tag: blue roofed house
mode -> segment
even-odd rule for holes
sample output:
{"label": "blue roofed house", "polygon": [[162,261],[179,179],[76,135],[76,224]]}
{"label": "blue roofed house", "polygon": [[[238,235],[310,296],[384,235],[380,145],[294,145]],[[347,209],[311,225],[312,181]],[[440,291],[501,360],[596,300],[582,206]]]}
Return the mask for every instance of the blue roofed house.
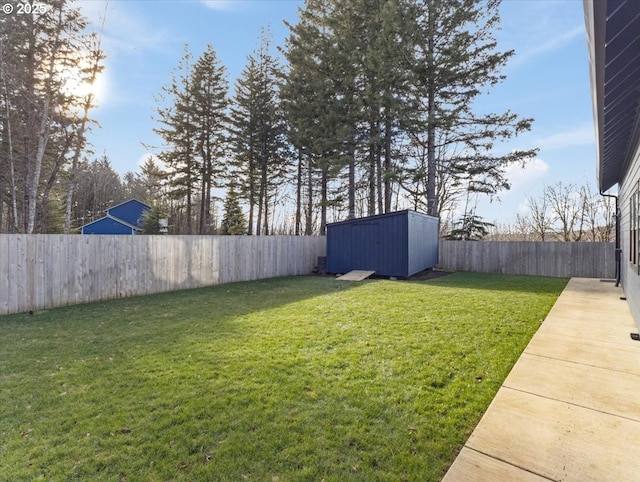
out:
{"label": "blue roofed house", "polygon": [[640,328],[640,0],[584,0],[584,7],[590,62],[591,85],[597,146],[597,168],[599,189],[602,194],[617,185],[618,206],[617,235],[618,279],[621,283],[636,323]]}
{"label": "blue roofed house", "polygon": [[121,235],[131,235],[140,233],[142,229],[144,213],[150,209],[150,206],[136,199],[131,199],[110,208],[106,210],[106,216],[82,226],[81,231],[82,234],[98,234]]}

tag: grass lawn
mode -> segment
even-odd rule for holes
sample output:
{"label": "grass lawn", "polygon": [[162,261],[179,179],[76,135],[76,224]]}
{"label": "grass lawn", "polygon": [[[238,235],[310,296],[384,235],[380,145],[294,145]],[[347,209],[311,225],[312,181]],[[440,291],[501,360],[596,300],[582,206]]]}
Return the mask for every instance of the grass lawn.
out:
{"label": "grass lawn", "polygon": [[460,273],[424,282],[374,280],[358,283],[340,282],[328,277],[281,278],[141,297],[0,317],[0,480],[255,480],[260,481],[439,480],[481,417],[509,371],[566,284],[562,279]]}

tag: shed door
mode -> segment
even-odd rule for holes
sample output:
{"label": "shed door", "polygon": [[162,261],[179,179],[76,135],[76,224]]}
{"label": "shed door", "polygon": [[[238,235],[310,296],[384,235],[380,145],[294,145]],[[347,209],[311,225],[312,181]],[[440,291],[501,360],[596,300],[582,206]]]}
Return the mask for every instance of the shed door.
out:
{"label": "shed door", "polygon": [[378,223],[359,223],[352,226],[351,235],[351,245],[350,247],[353,269],[372,270],[379,270],[379,264],[381,257],[382,244],[379,238],[379,227]]}

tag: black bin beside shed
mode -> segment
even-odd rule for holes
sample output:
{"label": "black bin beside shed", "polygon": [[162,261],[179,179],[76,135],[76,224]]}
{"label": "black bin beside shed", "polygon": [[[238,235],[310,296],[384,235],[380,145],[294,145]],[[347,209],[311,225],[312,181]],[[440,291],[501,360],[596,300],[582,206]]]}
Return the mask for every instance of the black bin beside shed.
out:
{"label": "black bin beside shed", "polygon": [[438,218],[410,210],[396,212],[354,219],[328,224],[326,233],[327,249],[326,272],[331,273],[344,273],[354,270],[362,270],[375,271],[375,275],[400,277],[405,278],[436,265],[438,261],[439,222]]}

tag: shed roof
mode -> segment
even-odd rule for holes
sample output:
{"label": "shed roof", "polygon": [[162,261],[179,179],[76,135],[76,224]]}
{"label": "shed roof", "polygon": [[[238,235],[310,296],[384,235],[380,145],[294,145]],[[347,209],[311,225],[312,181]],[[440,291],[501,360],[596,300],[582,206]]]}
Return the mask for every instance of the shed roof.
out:
{"label": "shed roof", "polygon": [[439,218],[435,217],[409,209],[398,211],[357,218],[354,218],[332,223],[328,223],[327,226],[334,226],[344,224],[350,224],[358,222],[374,221],[379,219],[402,215],[409,215],[407,214],[415,215],[427,218],[437,219]]}
{"label": "shed roof", "polygon": [[113,206],[111,206],[104,212],[107,212],[113,209],[129,204],[138,204],[148,209],[151,209],[151,206],[135,198],[134,198],[127,200]]}
{"label": "shed roof", "polygon": [[599,189],[605,191],[621,181],[626,167],[639,141],[640,135],[640,0],[583,0],[590,61],[590,70],[594,119],[596,130],[598,162],[597,167]]}

